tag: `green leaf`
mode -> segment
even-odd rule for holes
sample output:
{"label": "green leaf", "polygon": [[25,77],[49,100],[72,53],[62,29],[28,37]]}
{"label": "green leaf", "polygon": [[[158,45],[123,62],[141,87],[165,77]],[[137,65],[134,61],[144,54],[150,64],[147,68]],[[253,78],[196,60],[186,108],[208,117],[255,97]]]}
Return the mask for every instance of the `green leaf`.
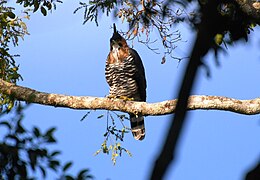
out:
{"label": "green leaf", "polygon": [[37,155],[38,156],[43,157],[41,158],[46,157],[47,157],[48,151],[47,149],[36,149],[35,151]]}
{"label": "green leaf", "polygon": [[49,136],[47,139],[47,142],[50,143],[55,143],[56,141],[56,140],[53,136]]}
{"label": "green leaf", "polygon": [[64,172],[68,170],[72,165],[72,162],[69,162],[65,164],[62,170]]}
{"label": "green leaf", "polygon": [[104,115],[102,115],[104,114],[100,115],[96,118],[98,119],[102,118]]}
{"label": "green leaf", "polygon": [[27,25],[22,21],[20,21],[19,24],[26,32],[27,30]]}
{"label": "green leaf", "polygon": [[9,122],[5,121],[1,122],[0,123],[0,127],[2,125],[7,126],[8,129],[11,129],[12,128]]}
{"label": "green leaf", "polygon": [[7,15],[9,17],[12,19],[13,19],[17,16],[12,12],[8,12]]}
{"label": "green leaf", "polygon": [[16,3],[22,3],[24,1],[22,0],[17,0]]}
{"label": "green leaf", "polygon": [[50,156],[53,157],[62,153],[59,151],[55,151],[51,153]]}
{"label": "green leaf", "polygon": [[66,178],[64,179],[69,180],[75,180],[72,176],[68,175],[64,177]]}
{"label": "green leaf", "polygon": [[45,17],[47,14],[47,13],[46,9],[42,6],[41,7],[41,12]]}
{"label": "green leaf", "polygon": [[10,102],[7,107],[7,110],[10,111],[13,107],[14,106],[13,102]]}
{"label": "green leaf", "polygon": [[53,136],[53,132],[57,129],[55,127],[51,127],[53,128],[48,129],[44,136],[44,138],[45,138],[47,142],[51,143],[56,142],[56,140]]}
{"label": "green leaf", "polygon": [[52,136],[54,131],[56,130],[56,127],[51,127],[53,128],[48,129],[46,133],[45,132],[45,136]]}
{"label": "green leaf", "polygon": [[39,167],[40,169],[43,177],[46,178],[46,172],[44,167],[40,166]]}
{"label": "green leaf", "polygon": [[55,171],[57,171],[57,168],[60,164],[60,162],[55,160],[51,160],[50,162],[49,160],[49,167]]}
{"label": "green leaf", "polygon": [[88,111],[81,119],[80,121],[83,121],[91,112],[92,111]]}
{"label": "green leaf", "polygon": [[88,179],[93,179],[93,176],[89,175],[87,175],[89,171],[89,169],[84,169],[82,170],[78,173],[77,178],[78,180],[81,179],[85,179],[90,178]]}
{"label": "green leaf", "polygon": [[102,150],[100,149],[98,150],[94,153],[94,156],[98,155]]}
{"label": "green leaf", "polygon": [[13,135],[10,134],[6,136],[6,138],[11,139],[16,141],[16,143],[19,143],[20,141],[21,140],[17,137]]}
{"label": "green leaf", "polygon": [[39,8],[39,4],[38,0],[34,0],[34,8],[33,12],[36,12]]}
{"label": "green leaf", "polygon": [[40,131],[36,126],[35,128],[34,126],[33,131],[34,136],[39,137],[41,135]]}
{"label": "green leaf", "polygon": [[223,34],[217,34],[215,37],[215,42],[217,45],[221,45],[221,44],[223,41]]}
{"label": "green leaf", "polygon": [[52,9],[52,5],[51,2],[47,2],[47,5],[46,5],[49,11],[50,10]]}
{"label": "green leaf", "polygon": [[22,133],[26,132],[26,131],[21,124],[21,120],[20,119],[17,123],[17,126],[15,132],[18,133],[22,134]]}
{"label": "green leaf", "polygon": [[27,177],[26,163],[23,161],[22,160],[21,165],[18,165],[18,174],[19,174],[21,178],[23,178]]}
{"label": "green leaf", "polygon": [[87,175],[86,178],[87,179],[93,179],[95,178],[91,175]]}
{"label": "green leaf", "polygon": [[32,169],[35,170],[35,167],[37,159],[37,153],[33,150],[29,150],[27,153],[30,160],[30,164]]}

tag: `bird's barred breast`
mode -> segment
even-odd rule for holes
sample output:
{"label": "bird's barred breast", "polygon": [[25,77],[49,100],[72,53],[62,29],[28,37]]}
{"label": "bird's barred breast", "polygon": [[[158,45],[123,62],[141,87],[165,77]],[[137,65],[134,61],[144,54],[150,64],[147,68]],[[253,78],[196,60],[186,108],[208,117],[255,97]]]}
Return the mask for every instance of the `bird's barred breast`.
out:
{"label": "bird's barred breast", "polygon": [[108,83],[110,86],[110,95],[121,96],[133,97],[136,95],[137,91],[137,84],[134,78],[134,76],[136,72],[136,67],[131,56],[129,56],[129,57],[120,63],[106,64],[105,73],[106,79]]}

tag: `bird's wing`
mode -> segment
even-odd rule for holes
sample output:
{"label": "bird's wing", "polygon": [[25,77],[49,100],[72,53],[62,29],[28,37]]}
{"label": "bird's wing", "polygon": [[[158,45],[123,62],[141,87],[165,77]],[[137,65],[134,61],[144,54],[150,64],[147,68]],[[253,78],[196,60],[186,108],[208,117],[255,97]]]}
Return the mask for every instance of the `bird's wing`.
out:
{"label": "bird's wing", "polygon": [[135,78],[136,82],[137,82],[138,90],[140,95],[141,101],[146,101],[146,87],[147,87],[145,75],[145,71],[142,61],[140,57],[136,51],[134,49],[130,48],[129,50],[130,54],[134,57],[135,64],[137,69],[137,71],[134,78]]}

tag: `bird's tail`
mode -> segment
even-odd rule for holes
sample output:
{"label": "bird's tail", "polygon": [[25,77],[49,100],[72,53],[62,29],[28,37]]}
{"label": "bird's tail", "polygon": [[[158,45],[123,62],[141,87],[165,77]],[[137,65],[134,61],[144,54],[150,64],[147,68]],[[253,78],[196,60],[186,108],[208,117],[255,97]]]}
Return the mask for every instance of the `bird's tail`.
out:
{"label": "bird's tail", "polygon": [[136,140],[143,140],[145,137],[145,132],[144,117],[142,116],[138,116],[137,118],[134,114],[130,114],[131,130],[133,135]]}

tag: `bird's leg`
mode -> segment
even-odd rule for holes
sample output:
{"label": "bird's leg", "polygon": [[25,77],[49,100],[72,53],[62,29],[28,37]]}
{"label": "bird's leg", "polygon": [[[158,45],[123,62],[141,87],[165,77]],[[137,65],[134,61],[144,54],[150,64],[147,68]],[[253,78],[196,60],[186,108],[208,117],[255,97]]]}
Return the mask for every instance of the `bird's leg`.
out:
{"label": "bird's leg", "polygon": [[126,96],[120,96],[119,99],[121,99],[125,101],[134,101],[134,98],[130,98]]}
{"label": "bird's leg", "polygon": [[130,98],[126,96],[118,96],[109,94],[109,95],[106,96],[106,98],[114,99],[118,98],[123,100],[126,101],[134,101],[134,98]]}

